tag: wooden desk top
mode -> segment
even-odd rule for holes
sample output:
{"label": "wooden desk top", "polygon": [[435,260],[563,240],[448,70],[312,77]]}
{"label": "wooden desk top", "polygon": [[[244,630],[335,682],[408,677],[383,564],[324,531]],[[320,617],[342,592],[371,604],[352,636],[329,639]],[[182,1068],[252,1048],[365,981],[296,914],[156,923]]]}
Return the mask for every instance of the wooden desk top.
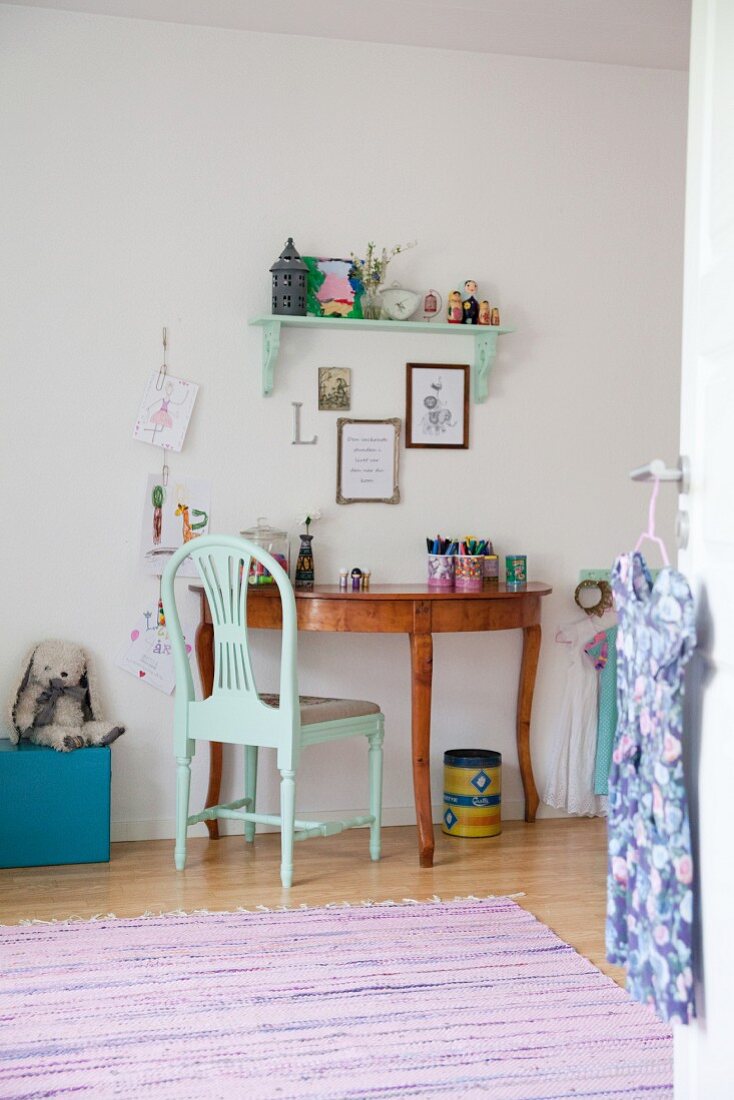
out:
{"label": "wooden desk top", "polygon": [[[338,585],[315,585],[313,589],[295,589],[296,599],[314,599],[335,598],[359,601],[380,600],[475,600],[516,599],[527,595],[544,596],[552,592],[551,586],[543,582],[529,582],[520,589],[508,588],[505,583],[487,584],[481,590],[471,591],[432,588],[426,584],[408,583],[373,585],[366,591],[341,590]],[[277,586],[273,584],[250,586],[248,594],[278,599]],[[193,591],[202,592],[201,585],[191,585]]]}
{"label": "wooden desk top", "polygon": [[[298,626],[300,630],[423,634],[435,632],[476,631],[523,628],[540,623],[540,599],[553,590],[543,582],[529,582],[523,589],[508,589],[505,584],[489,584],[477,591],[461,591],[429,588],[427,584],[405,584],[376,585],[365,591],[342,590],[336,585],[318,585],[310,590],[295,590]],[[277,585],[250,586],[247,607],[248,625],[257,628],[278,628],[281,624],[281,605]],[[211,615],[202,586],[194,584],[190,588],[201,596],[201,624],[211,623]]]}

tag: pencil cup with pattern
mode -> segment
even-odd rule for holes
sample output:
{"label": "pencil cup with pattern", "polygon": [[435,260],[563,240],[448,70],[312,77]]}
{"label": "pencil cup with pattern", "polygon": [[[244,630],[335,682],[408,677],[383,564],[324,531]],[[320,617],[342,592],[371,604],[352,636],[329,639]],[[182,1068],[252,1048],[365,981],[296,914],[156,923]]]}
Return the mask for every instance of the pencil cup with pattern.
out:
{"label": "pencil cup with pattern", "polygon": [[454,587],[454,565],[455,559],[453,556],[434,554],[428,554],[428,586],[436,588],[445,588],[449,589]]}
{"label": "pencil cup with pattern", "polygon": [[457,555],[455,569],[455,586],[456,590],[470,591],[481,590],[483,586],[483,556],[475,555]]}

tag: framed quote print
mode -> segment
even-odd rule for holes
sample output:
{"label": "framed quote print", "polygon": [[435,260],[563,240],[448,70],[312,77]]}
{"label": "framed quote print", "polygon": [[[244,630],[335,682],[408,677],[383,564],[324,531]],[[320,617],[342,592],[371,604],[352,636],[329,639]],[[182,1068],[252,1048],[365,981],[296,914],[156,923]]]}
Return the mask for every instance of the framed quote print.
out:
{"label": "framed quote print", "polygon": [[398,467],[399,443],[401,422],[399,418],[380,420],[360,420],[339,418],[337,422],[337,484],[336,503],[341,504],[364,502],[399,503]]}
{"label": "framed quote print", "polygon": [[440,448],[467,449],[469,444],[469,365],[414,364],[408,363],[406,369],[406,447],[419,448]]}

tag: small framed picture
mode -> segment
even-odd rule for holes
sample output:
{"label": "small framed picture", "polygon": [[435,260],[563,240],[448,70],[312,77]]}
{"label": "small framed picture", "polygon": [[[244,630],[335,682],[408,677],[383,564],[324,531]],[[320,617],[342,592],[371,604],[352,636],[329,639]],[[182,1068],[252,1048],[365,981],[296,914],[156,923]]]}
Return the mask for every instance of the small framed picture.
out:
{"label": "small framed picture", "polygon": [[339,418],[337,422],[337,504],[348,504],[362,502],[378,502],[397,505],[400,500],[398,480],[399,442],[401,422],[399,418],[380,420],[359,420]]}
{"label": "small framed picture", "polygon": [[406,369],[406,447],[417,448],[443,448],[466,449],[469,445],[469,365],[414,364],[409,362]]}
{"label": "small framed picture", "polygon": [[349,411],[351,407],[351,368],[340,368],[324,367],[318,369],[318,411]]}

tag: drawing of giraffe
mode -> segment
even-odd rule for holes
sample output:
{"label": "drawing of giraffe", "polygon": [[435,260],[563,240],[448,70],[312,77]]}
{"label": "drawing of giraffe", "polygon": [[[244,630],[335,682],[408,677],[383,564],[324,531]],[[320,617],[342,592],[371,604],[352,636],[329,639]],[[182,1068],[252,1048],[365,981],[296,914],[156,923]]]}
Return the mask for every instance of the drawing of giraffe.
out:
{"label": "drawing of giraffe", "polygon": [[[184,545],[196,537],[201,533],[201,529],[205,528],[208,522],[208,514],[204,511],[192,508],[190,509],[188,505],[179,502],[174,515],[182,517],[183,539]],[[200,517],[197,522],[191,522],[189,512],[195,517]]]}

